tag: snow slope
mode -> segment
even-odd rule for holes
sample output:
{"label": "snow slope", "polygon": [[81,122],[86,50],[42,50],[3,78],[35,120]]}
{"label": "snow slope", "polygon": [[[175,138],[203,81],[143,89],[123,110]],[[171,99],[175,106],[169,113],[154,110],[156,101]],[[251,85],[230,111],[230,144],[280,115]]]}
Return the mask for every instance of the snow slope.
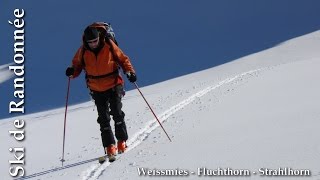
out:
{"label": "snow slope", "polygon": [[9,64],[1,65],[0,68],[0,84],[8,80],[13,77],[14,74],[7,68],[12,64],[10,62]]}
{"label": "snow slope", "polygon": [[[311,177],[274,177],[270,179],[320,179],[320,133],[319,129],[320,125],[320,86],[318,82],[320,75],[320,30],[310,34],[290,40],[270,49],[244,57],[223,65],[142,88],[143,92],[166,129],[172,140],[170,143],[136,90],[127,92],[123,102],[127,125],[130,138],[128,142],[129,148],[126,154],[118,156],[118,160],[111,164],[107,162],[100,166],[95,159],[103,153],[98,125],[96,121],[97,115],[93,102],[89,102],[70,107],[68,113],[65,164],[61,167],[62,140],[64,108],[18,117],[26,121],[25,132],[26,139],[22,142],[17,142],[9,135],[8,131],[14,129],[13,119],[0,120],[1,157],[0,172],[2,179],[11,179],[8,172],[9,166],[8,161],[14,159],[13,154],[7,150],[11,147],[25,147],[25,161],[26,179],[167,179],[206,179],[207,177],[197,175],[198,169],[204,167],[210,169],[225,168],[250,170],[251,176],[247,179],[263,179],[258,170],[262,168],[279,169],[277,168],[307,169],[312,172]],[[182,177],[138,176],[140,168],[147,168],[151,170],[182,170],[190,172],[189,176]],[[218,179],[235,179],[237,176],[225,176]]]}

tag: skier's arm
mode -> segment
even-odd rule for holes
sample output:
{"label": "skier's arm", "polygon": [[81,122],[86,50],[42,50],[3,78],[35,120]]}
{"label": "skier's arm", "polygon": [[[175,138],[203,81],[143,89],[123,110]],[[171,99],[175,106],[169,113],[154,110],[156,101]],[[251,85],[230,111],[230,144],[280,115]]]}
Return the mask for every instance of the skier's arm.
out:
{"label": "skier's arm", "polygon": [[84,54],[82,52],[83,48],[81,46],[77,51],[74,57],[73,56],[72,65],[73,69],[74,67],[74,71],[73,78],[74,78],[78,77],[82,71],[83,66],[82,65],[82,58],[84,57],[80,57]]}
{"label": "skier's arm", "polygon": [[118,59],[118,62],[121,67],[125,73],[130,72],[135,73],[135,71],[132,65],[128,56],[124,54],[120,48],[111,40],[110,40],[112,47],[113,45],[113,50],[115,55]]}

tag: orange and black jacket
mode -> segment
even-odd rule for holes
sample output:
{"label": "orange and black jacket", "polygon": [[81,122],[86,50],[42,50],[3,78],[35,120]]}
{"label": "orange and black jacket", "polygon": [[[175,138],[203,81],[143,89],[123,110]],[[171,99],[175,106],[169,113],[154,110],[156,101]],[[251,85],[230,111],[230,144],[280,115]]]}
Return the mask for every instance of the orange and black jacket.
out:
{"label": "orange and black jacket", "polygon": [[[109,40],[110,43],[103,42],[104,37],[100,37],[102,47],[100,49],[96,54],[92,51],[85,45],[82,45],[77,51],[72,61],[72,65],[75,70],[73,77],[74,78],[80,75],[81,71],[85,70],[88,88],[93,91],[103,92],[116,86],[117,85],[125,83],[118,70],[120,66],[124,72],[135,72],[133,67],[128,56],[126,56],[118,46],[111,40]],[[113,47],[111,49],[110,45]]]}

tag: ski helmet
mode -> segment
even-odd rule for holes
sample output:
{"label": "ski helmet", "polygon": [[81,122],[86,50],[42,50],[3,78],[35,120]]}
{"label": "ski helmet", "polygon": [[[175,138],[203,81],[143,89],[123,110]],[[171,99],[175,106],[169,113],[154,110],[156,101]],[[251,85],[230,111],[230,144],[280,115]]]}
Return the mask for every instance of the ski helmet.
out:
{"label": "ski helmet", "polygon": [[99,37],[99,33],[97,29],[93,27],[88,26],[85,30],[84,33],[85,40],[87,41],[95,39]]}

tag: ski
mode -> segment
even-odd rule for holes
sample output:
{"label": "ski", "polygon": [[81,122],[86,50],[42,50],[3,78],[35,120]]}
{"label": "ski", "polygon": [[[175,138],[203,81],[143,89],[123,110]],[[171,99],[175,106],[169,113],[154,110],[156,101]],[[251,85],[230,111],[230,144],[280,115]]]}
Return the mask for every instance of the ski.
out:
{"label": "ski", "polygon": [[115,155],[110,156],[106,155],[104,155],[100,157],[99,156],[98,161],[101,165],[102,164],[108,159],[108,160],[110,163],[115,161],[116,159]]}
{"label": "ski", "polygon": [[128,147],[125,143],[125,141],[122,141],[118,142],[118,148],[116,148],[112,149],[116,152],[112,153],[115,155],[107,155],[106,153],[106,149],[104,149],[105,155],[102,156],[98,158],[98,162],[101,164],[102,164],[108,159],[110,163],[114,162],[116,159],[116,155],[119,155],[125,152]]}

